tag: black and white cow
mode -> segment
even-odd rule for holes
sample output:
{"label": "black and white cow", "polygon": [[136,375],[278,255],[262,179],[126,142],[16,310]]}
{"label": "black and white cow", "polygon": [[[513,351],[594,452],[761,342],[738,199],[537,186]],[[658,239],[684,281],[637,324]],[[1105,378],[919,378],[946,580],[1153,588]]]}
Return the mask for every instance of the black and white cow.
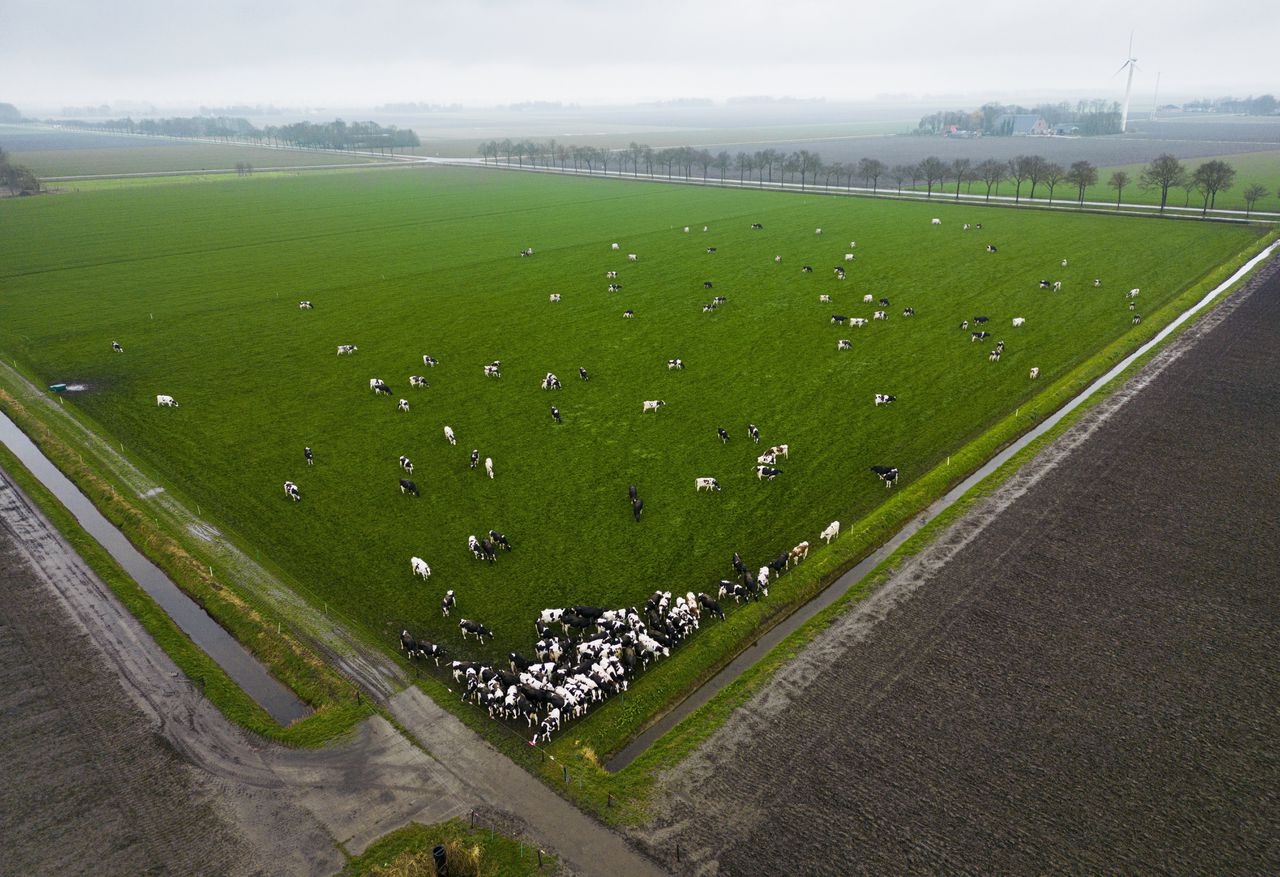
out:
{"label": "black and white cow", "polygon": [[878,301],[881,306],[886,307],[890,306],[890,302],[887,298],[882,297]]}
{"label": "black and white cow", "polygon": [[751,223],[751,230],[759,230],[763,229],[763,225],[760,223]]}
{"label": "black and white cow", "polygon": [[579,367],[578,372],[581,380],[585,381],[589,380],[589,376],[587,370],[583,367]]}
{"label": "black and white cow", "polygon": [[337,356],[350,355],[358,350],[357,346],[349,344],[345,344],[341,345],[338,345],[336,352]]}
{"label": "black and white cow", "polygon": [[468,536],[468,549],[472,554],[474,559],[479,560],[485,560],[485,555],[479,539],[473,534]]}
{"label": "black and white cow", "polygon": [[496,562],[496,550],[494,544],[486,538],[480,539],[480,547],[485,559],[491,563]]}
{"label": "black and white cow", "polygon": [[703,281],[703,289],[712,289],[713,285],[712,281]]}
{"label": "black and white cow", "polygon": [[508,539],[504,534],[490,528],[488,532],[490,538],[496,546],[501,546],[504,550],[511,551],[512,547]]}
{"label": "black and white cow", "polygon": [[489,377],[500,378],[500,368],[496,361],[494,363],[483,367],[484,376]]}
{"label": "black and white cow", "polygon": [[[700,592],[697,596],[697,601],[700,606],[710,614],[717,616],[721,620],[725,620],[725,615],[719,603],[715,600],[705,593]],[[730,583],[735,585],[737,583]]]}
{"label": "black and white cow", "polygon": [[708,247],[705,251],[709,254],[713,254],[717,252],[717,248],[715,247]]}
{"label": "black and white cow", "polygon": [[716,427],[716,431],[722,443],[727,443],[729,440],[729,435],[727,431],[721,427]]}
{"label": "black and white cow", "polygon": [[111,346],[114,352],[121,353],[125,352],[123,348],[117,341],[113,340],[111,343]]}
{"label": "black and white cow", "polygon": [[976,324],[984,324],[988,322],[990,318],[986,316],[975,316],[972,321]]}
{"label": "black and white cow", "polygon": [[314,465],[314,457],[312,449],[308,446],[304,448],[304,457],[308,466]]}
{"label": "black and white cow", "polygon": [[608,292],[617,292],[621,290],[621,284],[615,283],[609,283],[607,289]]}
{"label": "black and white cow", "polygon": [[985,331],[977,331],[971,333],[971,343],[974,342],[985,339],[985,338],[989,337],[990,333]]}
{"label": "black and white cow", "polygon": [[632,500],[633,513],[634,519],[638,523],[640,520],[644,505],[643,501],[637,497]]}
{"label": "black and white cow", "polygon": [[890,404],[896,401],[896,396],[888,394],[880,394],[878,393],[874,395],[874,403],[877,407],[883,404]]}
{"label": "black and white cow", "polygon": [[895,467],[879,466],[872,466],[868,468],[879,476],[887,488],[892,487],[898,476],[898,469]]}
{"label": "black and white cow", "polygon": [[1040,289],[1049,289],[1052,285],[1052,281],[1045,279],[1041,279],[1038,284]]}
{"label": "black and white cow", "polygon": [[547,390],[557,390],[561,389],[561,384],[557,376],[553,373],[548,372],[544,378],[541,384],[542,389]]}
{"label": "black and white cow", "polygon": [[455,595],[453,590],[448,590],[442,599],[441,604],[442,613],[444,617],[449,617],[451,611],[456,605]]}
{"label": "black and white cow", "polygon": [[758,428],[752,423],[748,423],[748,433],[753,442],[758,444],[760,440],[760,436]]}
{"label": "black and white cow", "polygon": [[413,481],[402,478],[398,480],[402,494],[410,494],[416,497],[420,496],[419,489]]}
{"label": "black and white cow", "polygon": [[848,319],[848,317],[844,315],[832,315],[830,319],[831,323],[836,324],[844,324]]}
{"label": "black and white cow", "polygon": [[988,253],[997,253],[998,249],[994,245],[989,244],[985,246]]}
{"label": "black and white cow", "polygon": [[408,400],[403,398],[398,401],[397,410],[406,413],[410,411],[410,404]]}
{"label": "black and white cow", "polygon": [[465,640],[468,635],[475,635],[478,639],[482,640],[486,637],[491,638],[495,635],[481,623],[462,618],[459,623],[459,627]]}
{"label": "black and white cow", "polygon": [[906,307],[903,311],[903,317],[910,317],[915,315],[914,308],[910,307]]}
{"label": "black and white cow", "polygon": [[406,456],[402,454],[399,458],[399,466],[411,475],[413,471],[413,462]]}
{"label": "black and white cow", "polygon": [[634,502],[638,497],[638,491],[636,485],[632,484],[628,488],[629,497],[630,501]]}
{"label": "black and white cow", "polygon": [[685,366],[682,360],[678,358],[667,360],[667,368],[670,369],[683,370]]}
{"label": "black and white cow", "polygon": [[766,465],[757,465],[755,469],[758,479],[771,480],[783,471]]}
{"label": "black and white cow", "polygon": [[802,267],[802,273],[812,273],[813,270],[812,266],[806,265]]}
{"label": "black and white cow", "polygon": [[295,483],[291,481],[286,481],[283,486],[284,492],[287,497],[296,502],[301,500],[301,498],[299,489]]}
{"label": "black and white cow", "polygon": [[553,405],[550,408],[551,415],[553,419],[557,424],[562,423],[562,417],[557,407]]}
{"label": "black and white cow", "polygon": [[851,341],[847,339],[839,339],[837,342],[837,350],[851,350],[852,348]]}
{"label": "black and white cow", "polygon": [[473,449],[470,454],[470,464],[469,468],[473,470],[477,468],[479,461],[479,453],[478,449]]}
{"label": "black and white cow", "polygon": [[409,378],[410,386],[414,388],[428,388],[429,384],[425,376],[411,375]]}
{"label": "black and white cow", "polygon": [[299,309],[313,309],[313,303],[309,300],[303,300],[299,302]]}
{"label": "black and white cow", "polygon": [[711,491],[720,491],[721,487],[716,479],[712,477],[699,477],[695,479],[695,491],[699,492],[704,489]]}
{"label": "black and white cow", "polygon": [[435,367],[438,363],[437,359],[430,355],[423,355],[422,359],[424,364],[430,367]]}

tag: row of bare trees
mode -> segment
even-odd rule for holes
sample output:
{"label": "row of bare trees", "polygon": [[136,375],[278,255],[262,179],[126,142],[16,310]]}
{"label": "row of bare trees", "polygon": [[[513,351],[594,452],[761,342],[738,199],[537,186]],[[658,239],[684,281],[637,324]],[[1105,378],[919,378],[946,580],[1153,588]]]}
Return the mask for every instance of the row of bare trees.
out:
{"label": "row of bare trees", "polygon": [[[976,185],[987,200],[1000,194],[1001,183],[1014,185],[1014,203],[1020,203],[1025,187],[1029,200],[1045,194],[1050,205],[1064,187],[1077,204],[1083,204],[1088,191],[1100,181],[1100,170],[1086,159],[1064,165],[1037,155],[1021,155],[1007,161],[990,158],[976,163],[967,158],[946,161],[934,155],[919,162],[891,166],[877,159],[863,158],[856,162],[827,162],[818,154],[804,149],[788,153],[773,149],[732,154],[685,146],[657,148],[633,142],[627,148],[607,148],[546,141],[508,140],[482,142],[477,150],[485,162],[523,167],[542,167],[590,173],[609,173],[701,181],[735,179],[739,184],[820,186],[853,188],[857,183],[875,193],[891,182],[898,192],[921,191],[930,199],[936,194],[951,195],[958,201],[963,191],[971,195]],[[1217,193],[1231,189],[1236,171],[1220,159],[1206,162],[1191,171],[1172,155],[1163,154],[1152,160],[1135,181],[1126,171],[1115,171],[1106,182],[1116,193],[1116,207],[1121,206],[1124,190],[1133,184],[1144,190],[1159,190],[1163,213],[1171,189],[1181,186],[1187,191],[1186,207],[1193,191],[1203,195],[1203,216],[1215,206]],[[1269,195],[1266,188],[1254,183],[1243,194],[1250,214],[1256,201]]]}

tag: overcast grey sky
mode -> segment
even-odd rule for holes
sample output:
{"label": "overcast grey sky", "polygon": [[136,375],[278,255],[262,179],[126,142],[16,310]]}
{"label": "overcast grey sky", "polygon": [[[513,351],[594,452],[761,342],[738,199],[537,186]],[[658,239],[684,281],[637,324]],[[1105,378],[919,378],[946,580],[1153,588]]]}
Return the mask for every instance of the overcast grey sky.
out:
{"label": "overcast grey sky", "polygon": [[1029,94],[1067,90],[1083,96],[1120,96],[1124,78],[1111,76],[1124,59],[1131,27],[1140,68],[1133,93],[1148,102],[1159,70],[1162,94],[1211,95],[1279,90],[1280,3],[1270,0],[1173,0],[1075,0],[1053,4],[1014,0],[885,0],[881,2],[634,0],[459,0],[447,4],[423,0],[226,0],[0,0],[0,99],[32,108],[138,100],[166,106],[239,103],[366,107],[392,101],[487,103],[544,100],[612,103],[682,96],[785,95],[858,100],[886,93],[943,94]]}

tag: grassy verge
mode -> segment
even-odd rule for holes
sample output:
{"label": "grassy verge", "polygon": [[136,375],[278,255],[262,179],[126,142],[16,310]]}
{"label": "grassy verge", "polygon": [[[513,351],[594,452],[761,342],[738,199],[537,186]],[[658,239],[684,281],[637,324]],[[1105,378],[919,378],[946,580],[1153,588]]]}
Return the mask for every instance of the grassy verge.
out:
{"label": "grassy verge", "polygon": [[72,515],[4,448],[0,446],[0,464],[28,494],[190,679],[203,681],[205,694],[230,720],[265,737],[290,745],[317,746],[349,731],[355,723],[372,712],[370,707],[358,704],[354,688],[259,609],[211,578],[205,565],[172,540],[82,460],[81,456],[8,393],[0,388],[0,411],[10,417],[128,539],[277,676],[316,711],[309,717],[282,728],[220,669],[77,523]]}
{"label": "grassy verge", "polygon": [[387,835],[376,842],[363,854],[350,860],[342,873],[346,877],[433,877],[437,873],[432,856],[433,846],[445,846],[448,873],[454,877],[522,877],[529,875],[556,873],[557,865],[553,857],[543,854],[540,867],[538,849],[487,829],[471,827],[463,820],[456,819],[431,825],[412,823]]}

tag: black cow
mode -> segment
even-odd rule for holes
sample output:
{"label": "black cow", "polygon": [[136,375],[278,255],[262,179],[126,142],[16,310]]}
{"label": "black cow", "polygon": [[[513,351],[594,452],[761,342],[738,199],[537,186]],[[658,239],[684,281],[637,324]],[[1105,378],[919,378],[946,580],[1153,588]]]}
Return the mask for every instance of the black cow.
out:
{"label": "black cow", "polygon": [[703,289],[709,289],[713,288],[713,283],[710,281],[703,281]]}
{"label": "black cow", "polygon": [[636,522],[640,522],[641,515],[644,505],[643,501],[638,498],[632,499],[633,515]]}
{"label": "black cow", "polygon": [[500,546],[508,551],[512,550],[512,547],[505,535],[492,529],[488,531],[490,538],[496,546]]}
{"label": "black cow", "polygon": [[738,553],[734,551],[732,562],[732,567],[738,575],[745,575],[748,571],[748,567],[747,567]]}
{"label": "black cow", "polygon": [[636,485],[632,484],[628,488],[629,498],[633,503],[637,500],[638,496],[638,491]]}
{"label": "black cow", "polygon": [[495,635],[481,623],[465,619],[460,619],[459,626],[464,639],[470,634],[476,635],[478,639],[482,640],[486,637],[492,638]]}
{"label": "black cow", "polygon": [[844,315],[831,315],[831,323],[842,324],[847,321],[848,317]]}
{"label": "black cow", "polygon": [[308,466],[313,465],[314,461],[314,457],[312,449],[309,447],[304,447],[304,456]]}
{"label": "black cow", "polygon": [[726,619],[724,613],[719,603],[708,595],[704,593],[698,593],[697,598],[700,605],[709,613],[715,615],[722,620]]}
{"label": "black cow", "polygon": [[729,435],[727,431],[721,427],[717,427],[716,430],[718,435],[723,443],[727,443],[729,440]]}
{"label": "black cow", "polygon": [[890,301],[886,298],[883,297],[878,300],[880,305],[886,307],[890,306]]}
{"label": "black cow", "polygon": [[716,253],[718,248],[714,247],[708,247],[706,251],[707,253],[712,254]]}
{"label": "black cow", "polygon": [[513,671],[522,671],[526,670],[532,662],[528,659],[516,652],[511,652],[509,656],[510,665]]}
{"label": "black cow", "polygon": [[550,412],[551,410],[551,415],[556,423],[562,423],[562,418],[560,413],[557,407],[551,405]]}
{"label": "black cow", "polygon": [[788,552],[784,552],[767,565],[774,573],[781,573],[786,570],[789,556]]}
{"label": "black cow", "polygon": [[402,494],[411,494],[416,497],[420,496],[419,489],[413,481],[401,478],[399,481],[400,487]]}
{"label": "black cow", "polygon": [[579,367],[578,370],[581,379],[585,381],[590,379],[587,371],[584,367]]}
{"label": "black cow", "polygon": [[571,608],[573,612],[582,617],[593,620],[597,620],[605,614],[606,610],[598,607],[584,606],[575,606]]}
{"label": "black cow", "polygon": [[806,265],[802,267],[802,272],[807,273],[812,273],[812,266]]}
{"label": "black cow", "polygon": [[477,468],[479,457],[479,453],[478,449],[473,449],[470,455],[470,469],[474,470]]}
{"label": "black cow", "polygon": [[975,316],[972,321],[976,324],[983,324],[989,322],[990,317],[984,316]]}
{"label": "black cow", "polygon": [[496,550],[494,545],[488,538],[482,538],[480,541],[480,546],[486,560],[493,563],[496,559]]}
{"label": "black cow", "polygon": [[756,230],[764,229],[762,223],[751,223],[751,229]]}

